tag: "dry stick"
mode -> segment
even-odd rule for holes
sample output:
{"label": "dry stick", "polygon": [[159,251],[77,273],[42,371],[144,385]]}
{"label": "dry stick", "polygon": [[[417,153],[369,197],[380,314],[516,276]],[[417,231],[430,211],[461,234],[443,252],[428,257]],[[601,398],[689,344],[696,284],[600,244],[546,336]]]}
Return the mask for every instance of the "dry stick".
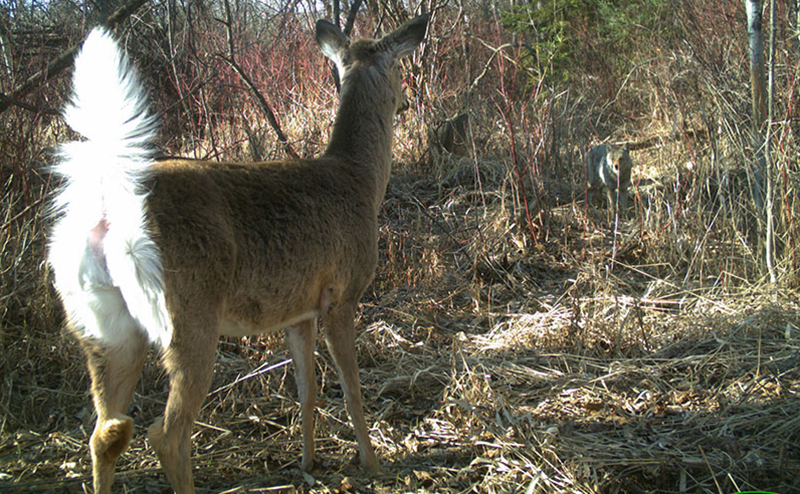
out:
{"label": "dry stick", "polygon": [[355,20],[356,15],[358,11],[363,0],[355,0],[352,5],[349,13],[345,22],[345,25],[343,29],[344,34],[349,37],[351,33]]}
{"label": "dry stick", "polygon": [[300,159],[299,155],[295,152],[287,137],[283,132],[277,119],[269,104],[261,93],[236,62],[232,59],[229,59],[222,57],[234,70],[242,79],[257,99],[262,110],[265,114],[278,139],[284,146],[286,152],[292,159]]}
{"label": "dry stick", "polygon": [[[44,82],[57,75],[65,69],[71,66],[77,52],[82,44],[82,42],[74,45],[48,64],[44,69],[29,77],[26,81],[16,88],[8,95],[0,93],[0,113],[4,112],[12,105],[18,106],[22,108],[31,110],[34,108],[27,105],[21,104],[20,99],[32,91],[37,84]],[[123,21],[144,4],[148,0],[131,0],[130,2],[122,6],[106,19],[105,26],[111,30]]]}
{"label": "dry stick", "polygon": [[698,444],[698,448],[701,454],[703,459],[716,486],[719,494],[723,494],[724,491],[722,490],[720,485],[717,479],[713,469],[701,445]]}
{"label": "dry stick", "polygon": [[236,72],[250,90],[257,100],[263,112],[266,116],[278,139],[282,143],[287,154],[294,159],[300,159],[299,155],[296,153],[281,128],[274,113],[266,99],[247,75],[235,60],[232,27],[232,18],[230,8],[229,1],[225,0],[224,4],[226,12],[226,21],[216,20],[226,26],[229,54],[229,58],[219,56],[230,65],[232,69]]}

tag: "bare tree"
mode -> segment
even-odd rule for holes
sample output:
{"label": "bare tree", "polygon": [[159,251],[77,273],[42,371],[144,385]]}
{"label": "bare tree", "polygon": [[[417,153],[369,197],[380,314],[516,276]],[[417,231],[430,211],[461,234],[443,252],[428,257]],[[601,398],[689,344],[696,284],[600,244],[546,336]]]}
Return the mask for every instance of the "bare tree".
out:
{"label": "bare tree", "polygon": [[765,101],[766,100],[762,28],[762,12],[761,5],[759,0],[745,0],[750,53],[751,93],[752,108],[754,123],[754,130],[760,133],[767,115]]}
{"label": "bare tree", "polygon": [[[800,0],[792,0],[790,12],[790,24],[793,25],[794,37],[794,49],[800,51]],[[800,142],[800,119],[796,114],[791,117],[790,127],[796,142]],[[797,108],[798,99],[796,90],[790,92],[792,108]],[[800,146],[795,148],[794,159],[796,164],[800,164]],[[797,81],[797,75],[800,75],[800,67],[796,67],[795,81]]]}

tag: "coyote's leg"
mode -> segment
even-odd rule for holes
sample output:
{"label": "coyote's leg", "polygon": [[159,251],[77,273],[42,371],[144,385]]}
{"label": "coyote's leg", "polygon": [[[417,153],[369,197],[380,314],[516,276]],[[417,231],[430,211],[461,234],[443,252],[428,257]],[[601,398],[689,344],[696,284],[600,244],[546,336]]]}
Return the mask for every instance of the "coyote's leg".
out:
{"label": "coyote's leg", "polygon": [[358,366],[355,351],[355,332],[354,328],[355,304],[347,304],[343,302],[336,306],[332,307],[324,321],[325,339],[330,352],[338,369],[339,375],[345,394],[347,408],[352,420],[358,445],[360,462],[363,469],[369,474],[377,474],[382,470],[373,448],[364,416]]}
{"label": "coyote's leg", "polygon": [[92,383],[92,395],[97,414],[97,421],[90,443],[93,466],[94,492],[98,494],[110,494],[117,459],[127,449],[133,434],[133,420],[125,414],[130,404],[147,352],[147,343],[143,334],[132,324],[122,331],[129,337],[113,346],[108,346],[86,339],[81,342],[87,357]]}
{"label": "coyote's leg", "polygon": [[314,422],[314,414],[317,398],[317,387],[314,358],[314,353],[316,334],[316,322],[313,318],[288,328],[285,331],[289,348],[295,365],[295,376],[301,410],[301,418],[303,442],[303,451],[301,467],[304,471],[311,471],[314,465],[315,453]]}
{"label": "coyote's leg", "polygon": [[149,438],[172,487],[177,494],[194,493],[190,456],[191,452],[191,434],[194,421],[207,394],[213,373],[213,366],[217,341],[218,317],[197,311],[190,317],[173,311],[173,322],[174,330],[171,342],[164,356],[164,363],[170,378],[170,390],[164,415],[149,428]]}

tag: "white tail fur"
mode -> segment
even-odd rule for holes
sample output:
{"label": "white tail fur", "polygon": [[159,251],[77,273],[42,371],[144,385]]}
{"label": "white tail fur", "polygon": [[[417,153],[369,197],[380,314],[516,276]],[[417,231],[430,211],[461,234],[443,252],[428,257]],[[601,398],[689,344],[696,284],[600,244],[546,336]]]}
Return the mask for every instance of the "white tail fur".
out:
{"label": "white tail fur", "polygon": [[[65,144],[60,148],[61,159],[54,171],[67,179],[67,185],[57,198],[56,207],[61,217],[54,228],[50,248],[49,259],[56,273],[56,285],[70,312],[69,317],[74,327],[103,343],[116,344],[128,340],[131,331],[146,331],[151,341],[163,346],[169,345],[171,329],[164,302],[160,255],[146,225],[144,207],[145,195],[140,185],[143,175],[152,163],[151,143],[156,135],[156,121],[148,112],[146,98],[137,74],[109,34],[96,28],[88,37],[75,62],[72,98],[64,113],[67,124],[87,139]],[[104,311],[88,310],[93,306],[102,306]],[[71,304],[65,299],[77,299]]]}

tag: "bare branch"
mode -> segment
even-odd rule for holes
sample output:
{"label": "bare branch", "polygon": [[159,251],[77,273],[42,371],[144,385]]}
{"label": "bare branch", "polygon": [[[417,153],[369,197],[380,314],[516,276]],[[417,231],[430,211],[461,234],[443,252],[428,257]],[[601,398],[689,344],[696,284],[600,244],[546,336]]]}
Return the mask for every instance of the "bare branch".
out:
{"label": "bare branch", "polygon": [[36,113],[51,115],[55,116],[60,115],[60,111],[52,108],[41,108],[9,97],[1,93],[0,94],[0,107],[4,109],[12,105]]}
{"label": "bare branch", "polygon": [[284,134],[276,117],[270,105],[266,99],[236,61],[232,29],[232,19],[229,2],[228,0],[224,0],[224,4],[226,12],[226,20],[221,22],[225,25],[227,34],[228,47],[229,51],[228,57],[220,57],[230,65],[232,69],[236,72],[253,94],[258,102],[270,125],[275,132],[278,139],[284,146],[286,152],[292,159],[299,159],[299,156],[294,150],[286,135]]}
{"label": "bare branch", "polygon": [[[9,95],[0,94],[0,113],[4,112],[8,107],[12,105],[31,110],[36,107],[28,105],[22,105],[20,100],[34,89],[39,84],[46,81],[59,74],[66,68],[71,66],[75,56],[83,42],[74,45],[48,64],[47,67],[30,77],[22,84],[14,89]],[[105,24],[109,29],[113,29],[117,25],[123,21],[144,4],[148,0],[131,0],[117,10],[107,18]]]}
{"label": "bare branch", "polygon": [[355,20],[357,14],[360,8],[362,0],[355,0],[351,6],[350,12],[348,14],[343,31],[346,36],[350,36]]}

